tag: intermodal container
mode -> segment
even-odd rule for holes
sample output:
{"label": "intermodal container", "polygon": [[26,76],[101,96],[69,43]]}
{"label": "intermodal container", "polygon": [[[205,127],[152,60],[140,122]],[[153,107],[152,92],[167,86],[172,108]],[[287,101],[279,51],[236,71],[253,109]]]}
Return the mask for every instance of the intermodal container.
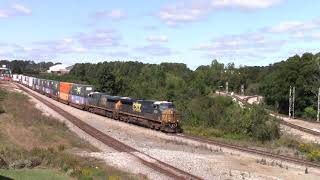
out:
{"label": "intermodal container", "polygon": [[40,93],[45,94],[46,80],[44,79],[40,79]]}
{"label": "intermodal container", "polygon": [[70,93],[72,85],[72,83],[60,82],[60,84],[59,91],[60,89],[59,98],[63,101],[68,102],[69,100]]}
{"label": "intermodal container", "polygon": [[84,105],[88,104],[88,95],[92,92],[94,91],[94,87],[89,85],[73,84],[72,85],[71,92],[71,96],[69,100],[72,103],[78,105]]}
{"label": "intermodal container", "polygon": [[59,81],[55,81],[53,80],[51,81],[50,82],[49,87],[51,91],[51,96],[57,98],[59,97],[59,91],[60,85]]}
{"label": "intermodal container", "polygon": [[36,77],[35,84],[35,90],[38,92],[40,92],[40,83],[41,79],[37,78]]}
{"label": "intermodal container", "polygon": [[47,96],[51,96],[52,93],[52,89],[50,88],[50,84],[52,80],[46,80],[45,87],[45,93]]}
{"label": "intermodal container", "polygon": [[33,81],[34,77],[29,77],[28,80],[28,87],[31,88],[32,88],[33,84]]}

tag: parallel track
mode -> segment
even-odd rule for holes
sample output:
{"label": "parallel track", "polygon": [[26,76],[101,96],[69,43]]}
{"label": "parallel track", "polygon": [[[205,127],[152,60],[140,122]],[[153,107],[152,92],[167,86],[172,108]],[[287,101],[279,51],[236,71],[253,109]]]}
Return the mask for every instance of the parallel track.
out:
{"label": "parallel track", "polygon": [[319,168],[320,168],[320,164],[312,162],[298,158],[281,155],[257,149],[246,147],[238,145],[231,144],[214,140],[205,139],[201,137],[201,138],[184,134],[177,134],[173,136],[175,136],[184,138],[188,139],[207,144],[209,144],[226,148],[240,151],[252,154],[260,155],[266,157],[280,160],[288,162],[297,164],[298,165],[304,165],[308,167]]}
{"label": "parallel track", "polygon": [[319,136],[320,138],[320,132],[316,131],[300,126],[286,121],[281,119],[280,122],[282,124],[290,127],[301,131],[312,135]]}
{"label": "parallel track", "polygon": [[[103,143],[108,146],[120,152],[125,152],[129,154],[138,159],[141,163],[154,170],[170,177],[174,179],[187,179],[198,180],[203,179],[184,171],[165,163],[139,151],[136,149],[121,142],[89,125],[73,115],[38,95],[37,95],[30,90],[23,86],[19,84],[16,85],[22,90],[43,103],[47,106],[55,111],[64,117],[68,120],[73,124],[91,136],[95,138]],[[144,157],[149,160],[141,158]]]}
{"label": "parallel track", "polygon": [[[309,129],[295,124],[291,123],[280,118],[278,118],[281,124],[288,126],[294,129],[296,129],[303,132],[313,135],[318,136],[320,137],[320,132]],[[258,97],[256,96],[250,96],[246,98],[242,99],[240,99],[240,98],[236,96],[231,96],[235,98],[236,98],[236,99],[244,104],[244,105],[248,106],[252,105],[247,102],[249,98]],[[270,111],[270,110],[266,110],[270,113],[268,114],[271,114],[275,116],[278,116],[282,117],[279,115],[277,115]]]}

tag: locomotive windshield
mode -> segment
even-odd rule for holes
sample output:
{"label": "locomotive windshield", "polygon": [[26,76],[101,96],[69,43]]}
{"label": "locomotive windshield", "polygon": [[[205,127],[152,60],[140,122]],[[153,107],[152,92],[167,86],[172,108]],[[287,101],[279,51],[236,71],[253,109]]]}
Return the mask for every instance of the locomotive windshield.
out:
{"label": "locomotive windshield", "polygon": [[161,111],[163,111],[167,109],[175,109],[175,105],[172,103],[163,103],[159,105],[160,112]]}

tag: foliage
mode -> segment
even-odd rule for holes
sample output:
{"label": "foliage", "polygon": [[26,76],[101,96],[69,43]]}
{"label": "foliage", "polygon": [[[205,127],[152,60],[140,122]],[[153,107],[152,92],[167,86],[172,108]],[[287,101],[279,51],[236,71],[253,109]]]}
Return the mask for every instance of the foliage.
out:
{"label": "foliage", "polygon": [[301,143],[303,144],[299,144],[298,149],[300,152],[304,153],[307,159],[312,161],[316,161],[320,162],[320,146],[316,144],[306,143]]}
{"label": "foliage", "polygon": [[313,107],[309,106],[310,107],[306,107],[304,110],[303,117],[309,120],[313,120],[311,119],[315,120],[317,115],[317,112]]}
{"label": "foliage", "polygon": [[[12,70],[12,73],[17,74],[21,74],[36,75],[40,73],[38,72],[43,72],[49,69],[49,67],[53,66],[55,64],[51,62],[41,62],[37,63],[33,61],[27,60],[28,61],[22,60],[16,60],[10,61],[4,60],[0,60],[0,65],[5,65]],[[60,63],[55,63],[58,64]]]}
{"label": "foliage", "polygon": [[[276,105],[276,108],[282,113],[288,113],[288,104],[289,86],[296,86],[295,107],[295,115],[300,116],[306,115],[310,117],[310,108],[315,108],[317,99],[317,92],[320,85],[320,77],[319,54],[314,55],[310,53],[304,53],[301,57],[297,55],[290,57],[287,61],[283,61],[279,63],[276,63],[265,68],[266,74],[261,80],[261,84],[260,93],[266,97],[266,103],[270,105]],[[304,112],[306,110],[309,112]],[[304,108],[310,107],[307,109]]]}
{"label": "foliage", "polygon": [[265,112],[263,108],[258,106],[254,106],[251,108],[246,108],[242,109],[240,106],[233,102],[231,98],[218,96],[214,98],[210,97],[202,97],[196,98],[191,101],[190,109],[189,110],[191,115],[189,119],[184,119],[183,126],[194,127],[204,127],[218,129],[221,131],[207,131],[213,133],[215,137],[222,136],[231,139],[236,139],[233,137],[251,137],[262,142],[268,141],[270,140],[279,138],[279,125],[277,121],[273,119]]}

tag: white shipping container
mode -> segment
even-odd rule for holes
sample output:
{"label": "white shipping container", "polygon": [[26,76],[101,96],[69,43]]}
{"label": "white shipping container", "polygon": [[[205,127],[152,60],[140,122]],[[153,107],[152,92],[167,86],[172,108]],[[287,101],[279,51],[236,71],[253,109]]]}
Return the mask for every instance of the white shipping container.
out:
{"label": "white shipping container", "polygon": [[17,74],[13,74],[13,76],[12,80],[16,82],[19,82],[19,75]]}
{"label": "white shipping container", "polygon": [[29,77],[28,80],[28,84],[29,88],[32,88],[33,82],[34,77]]}
{"label": "white shipping container", "polygon": [[26,76],[22,75],[22,84],[27,86],[28,82],[28,76]]}

